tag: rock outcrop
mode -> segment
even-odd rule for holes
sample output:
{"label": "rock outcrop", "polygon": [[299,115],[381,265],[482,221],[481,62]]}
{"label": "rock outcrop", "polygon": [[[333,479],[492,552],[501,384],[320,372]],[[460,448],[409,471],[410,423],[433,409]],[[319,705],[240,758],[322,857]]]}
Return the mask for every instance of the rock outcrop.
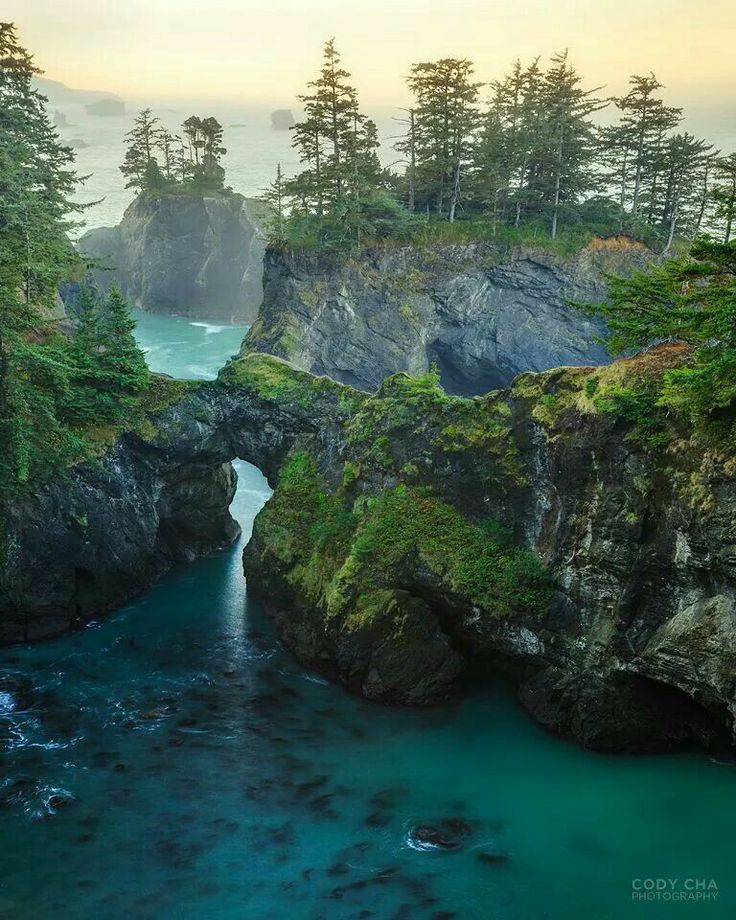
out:
{"label": "rock outcrop", "polygon": [[677,436],[648,440],[632,417],[614,407],[628,379],[641,378],[685,360],[681,350],[670,347],[605,367],[568,368],[520,376],[510,388],[470,400],[446,395],[432,375],[390,377],[374,395],[300,372],[272,357],[253,354],[230,363],[217,382],[190,386],[180,400],[152,415],[150,429],[125,434],[96,469],[74,471],[71,487],[52,486],[8,523],[5,573],[0,601],[4,636],[44,634],[44,623],[71,625],[116,602],[174,560],[226,542],[233,535],[226,511],[232,482],[223,465],[235,455],[261,466],[276,491],[258,518],[245,558],[249,588],[262,597],[288,647],[302,660],[374,700],[418,704],[437,702],[457,693],[467,676],[491,669],[515,674],[524,706],[549,729],[601,750],[659,750],[691,743],[715,748],[731,745],[736,702],[736,473],[732,460],[706,444]]}
{"label": "rock outcrop", "polygon": [[236,472],[228,462],[201,462],[185,453],[155,451],[140,434],[130,432],[121,434],[99,462],[80,465],[25,500],[8,503],[0,522],[0,643],[38,640],[62,633],[124,603],[176,564],[184,563],[229,545],[240,532],[228,509],[236,488]]}
{"label": "rock outcrop", "polygon": [[200,194],[177,191],[140,194],[127,209],[119,226],[93,229],[83,235],[78,244],[80,251],[98,261],[102,268],[93,271],[93,279],[104,291],[115,279],[129,301],[138,308],[153,312],[249,323],[255,318],[262,298],[262,265],[265,242],[261,229],[263,204],[234,193]]}
{"label": "rock outcrop", "polygon": [[610,360],[599,339],[606,334],[604,326],[570,307],[568,301],[597,301],[604,295],[604,272],[628,270],[652,257],[645,248],[626,239],[593,242],[576,257],[563,258],[544,250],[517,249],[482,243],[424,249],[407,246],[370,249],[355,257],[338,254],[268,249],[264,265],[264,298],[259,317],[244,342],[244,352],[263,351],[276,355],[311,373],[327,375],[361,389],[374,390],[386,376],[396,372],[425,373],[434,362],[439,367],[443,386],[451,393],[472,395],[505,385],[519,372],[545,370],[555,366],[601,364]]}
{"label": "rock outcrop", "polygon": [[293,113],[290,109],[279,109],[271,112],[270,120],[272,129],[282,131],[288,130],[294,126],[296,122]]}

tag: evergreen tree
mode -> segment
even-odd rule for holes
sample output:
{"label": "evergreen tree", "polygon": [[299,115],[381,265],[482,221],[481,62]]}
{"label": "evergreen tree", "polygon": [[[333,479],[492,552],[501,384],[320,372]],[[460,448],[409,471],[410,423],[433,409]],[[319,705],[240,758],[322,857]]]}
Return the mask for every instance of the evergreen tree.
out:
{"label": "evergreen tree", "polygon": [[413,65],[407,83],[415,97],[414,111],[415,115],[417,189],[421,204],[434,209],[438,216],[447,216],[450,221],[454,221],[461,198],[462,184],[466,171],[469,167],[478,115],[476,105],[480,83],[472,81],[473,65],[466,59],[447,58],[434,62],[425,62]]}
{"label": "evergreen tree", "polygon": [[224,182],[224,170],[220,164],[220,158],[228,152],[222,144],[223,129],[219,122],[211,116],[201,120],[202,156],[202,167],[203,177],[207,183],[221,188]]}
{"label": "evergreen tree", "polygon": [[627,95],[613,100],[622,113],[619,132],[608,133],[609,148],[608,153],[609,159],[619,158],[612,175],[619,187],[619,199],[629,206],[630,213],[637,215],[643,207],[642,197],[649,182],[651,200],[655,195],[658,173],[658,157],[664,135],[679,124],[682,109],[665,106],[662,100],[655,95],[662,86],[654,75],[648,76],[633,75],[629,81],[631,88]]}
{"label": "evergreen tree", "polygon": [[679,226],[689,220],[693,221],[693,214],[698,212],[700,205],[699,189],[696,179],[705,164],[712,149],[711,145],[688,134],[675,134],[667,139],[662,160],[663,186],[662,201],[659,211],[660,224],[666,236],[665,253],[669,251]]}
{"label": "evergreen tree", "polygon": [[406,172],[407,198],[406,203],[409,211],[414,212],[416,204],[416,159],[417,145],[416,114],[414,109],[406,109],[408,117],[395,119],[407,127],[406,133],[400,137],[394,145],[394,149],[405,156]]}
{"label": "evergreen tree", "polygon": [[544,152],[538,161],[534,184],[540,210],[549,215],[551,238],[556,237],[561,210],[566,206],[576,204],[584,194],[590,191],[594,183],[591,167],[596,147],[595,129],[589,115],[607,104],[592,96],[597,90],[584,91],[580,86],[581,78],[569,64],[566,52],[552,58],[552,66],[545,75],[540,100],[540,106],[544,116],[541,134],[544,144]]}
{"label": "evergreen tree", "polygon": [[305,118],[294,126],[293,143],[306,167],[290,184],[290,193],[302,207],[320,217],[346,198],[358,194],[358,188],[377,182],[378,162],[374,152],[378,144],[375,126],[360,113],[356,91],[348,82],[350,75],[341,65],[340,56],[332,39],[324,45],[323,64],[318,78],[309,84],[310,92],[299,97],[304,106]]}
{"label": "evergreen tree", "polygon": [[33,89],[31,80],[37,71],[28,52],[18,43],[13,24],[0,22],[0,268],[0,499],[4,500],[82,456],[86,447],[84,424],[115,421],[125,409],[127,398],[146,382],[147,373],[125,345],[119,355],[117,383],[105,411],[94,412],[83,376],[101,374],[104,348],[95,331],[90,304],[82,296],[82,327],[79,339],[63,334],[50,318],[56,302],[58,284],[81,266],[67,236],[79,207],[70,201],[75,184],[72,150],[61,145],[46,115],[45,98]]}
{"label": "evergreen tree", "polygon": [[172,133],[167,129],[163,127],[158,131],[156,138],[156,146],[161,155],[161,170],[166,179],[170,183],[176,181],[177,177],[177,151],[181,144],[180,138]]}
{"label": "evergreen tree", "polygon": [[150,108],[146,108],[135,118],[133,128],[126,134],[127,144],[124,161],[119,169],[127,179],[126,188],[146,189],[146,177],[151,175],[149,164],[155,161],[155,151],[159,142],[160,132],[159,119],[153,115]]}
{"label": "evergreen tree", "polygon": [[70,368],[47,317],[54,305],[57,284],[79,261],[66,236],[78,207],[70,201],[76,178],[72,169],[73,152],[61,144],[46,114],[45,98],[32,88],[32,77],[39,72],[28,52],[18,42],[14,24],[0,21],[0,243],[0,445],[0,493],[30,479],[36,458],[42,450],[64,452],[74,440],[58,421],[56,408],[68,385]]}
{"label": "evergreen tree", "polygon": [[703,239],[695,242],[687,258],[666,261],[625,278],[610,278],[607,300],[589,309],[603,315],[613,333],[610,349],[620,353],[670,340],[683,342],[693,347],[692,360],[683,367],[666,372],[657,404],[681,412],[691,419],[713,417],[736,406],[736,243],[725,244]]}
{"label": "evergreen tree", "polygon": [[286,187],[280,162],[278,163],[275,178],[266,191],[265,198],[269,208],[269,215],[268,226],[270,242],[278,246],[283,246],[286,242]]}
{"label": "evergreen tree", "polygon": [[202,130],[202,119],[197,116],[191,115],[182,125],[184,135],[188,148],[190,161],[198,168],[201,164],[201,160],[205,142]]}
{"label": "evergreen tree", "polygon": [[716,161],[716,178],[717,182],[713,190],[713,196],[715,203],[715,219],[724,221],[724,242],[729,244],[736,219],[736,152],[727,156],[721,157]]}

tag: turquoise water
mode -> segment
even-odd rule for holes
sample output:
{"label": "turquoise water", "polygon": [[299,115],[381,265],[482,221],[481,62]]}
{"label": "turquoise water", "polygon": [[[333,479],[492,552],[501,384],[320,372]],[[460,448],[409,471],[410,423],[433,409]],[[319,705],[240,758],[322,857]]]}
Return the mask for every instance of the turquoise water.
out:
{"label": "turquoise water", "polygon": [[[736,814],[736,771],[701,754],[640,758],[597,756],[547,735],[529,721],[504,684],[479,688],[462,705],[425,711],[395,710],[360,701],[304,670],[283,652],[259,606],[248,599],[241,566],[242,544],[173,574],[126,608],[80,632],[34,647],[3,650],[0,671],[33,678],[30,700],[0,692],[0,741],[6,748],[0,786],[0,918],[94,920],[252,920],[377,918],[381,920],[611,920],[621,918],[724,918],[736,915],[733,831]],[[206,377],[237,347],[242,331],[144,315],[139,335],[153,365],[169,372]],[[652,878],[685,880],[715,879],[719,897],[710,902],[631,902],[632,880]],[[457,851],[418,850],[410,835],[413,827],[459,818],[469,825]],[[239,463],[240,485],[233,509],[248,536],[253,518],[270,492],[258,470]]]}

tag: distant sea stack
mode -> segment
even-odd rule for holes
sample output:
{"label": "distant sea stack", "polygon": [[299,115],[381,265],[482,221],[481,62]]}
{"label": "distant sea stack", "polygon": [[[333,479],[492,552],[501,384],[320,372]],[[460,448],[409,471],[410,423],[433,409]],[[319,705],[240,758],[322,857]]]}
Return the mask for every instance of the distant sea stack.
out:
{"label": "distant sea stack", "polygon": [[142,193],[131,203],[118,227],[99,228],[87,232],[79,241],[78,249],[104,266],[93,271],[94,280],[105,291],[115,279],[131,305],[150,312],[213,319],[228,322],[250,323],[255,319],[262,297],[261,277],[265,242],[261,227],[265,209],[262,202],[233,193],[187,193],[178,192]]}
{"label": "distant sea stack", "polygon": [[112,98],[107,98],[85,105],[86,112],[90,115],[102,117],[118,117],[126,115],[125,105],[121,100]]}
{"label": "distant sea stack", "polygon": [[295,125],[295,119],[291,109],[280,109],[272,112],[271,115],[271,125],[272,129],[281,131],[288,130]]}

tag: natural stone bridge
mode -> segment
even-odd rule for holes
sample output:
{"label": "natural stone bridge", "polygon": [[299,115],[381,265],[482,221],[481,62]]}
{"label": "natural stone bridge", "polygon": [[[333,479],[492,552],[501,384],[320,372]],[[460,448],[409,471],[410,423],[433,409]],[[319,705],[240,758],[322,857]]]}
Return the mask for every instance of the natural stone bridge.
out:
{"label": "natural stone bridge", "polygon": [[[601,749],[652,749],[680,743],[731,744],[736,664],[736,562],[732,526],[736,513],[735,482],[713,458],[683,456],[677,477],[637,438],[624,418],[596,410],[587,393],[620,383],[621,367],[578,368],[523,375],[508,389],[470,400],[445,395],[430,374],[416,380],[397,374],[372,395],[299,371],[267,355],[247,355],[229,364],[216,383],[165,383],[146,422],[120,437],[100,463],[77,469],[8,516],[5,573],[0,591],[0,627],[4,641],[35,639],[63,631],[121,603],[173,565],[230,544],[238,531],[227,510],[235,488],[231,460],[237,456],[261,468],[277,491],[259,517],[245,557],[249,586],[263,597],[287,645],[302,659],[373,699],[421,704],[444,699],[478,668],[501,669],[516,674],[525,706],[548,727]],[[683,486],[697,478],[698,504]],[[647,357],[637,359],[637,373],[646,372]]]}

